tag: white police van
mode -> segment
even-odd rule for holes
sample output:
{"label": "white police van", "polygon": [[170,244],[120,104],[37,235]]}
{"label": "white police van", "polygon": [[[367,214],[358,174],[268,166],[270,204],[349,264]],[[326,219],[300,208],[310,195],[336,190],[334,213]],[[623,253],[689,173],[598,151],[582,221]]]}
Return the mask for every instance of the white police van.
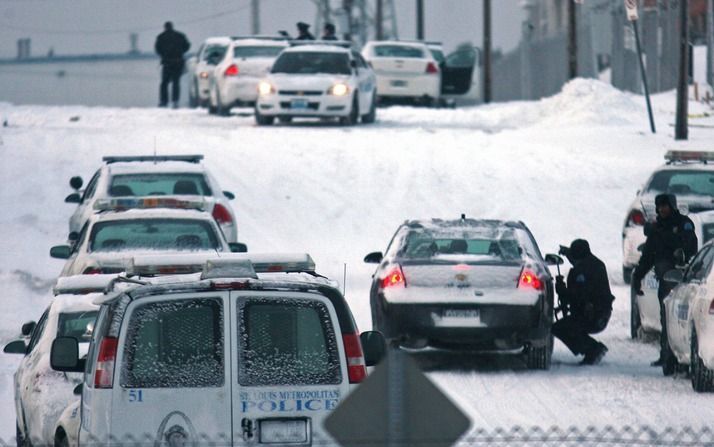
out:
{"label": "white police van", "polygon": [[359,334],[346,301],[333,282],[316,274],[310,255],[262,258],[254,254],[227,254],[220,259],[207,260],[201,273],[150,279],[127,290],[109,293],[96,302],[101,305],[86,364],[77,355],[77,340],[57,337],[52,346],[51,366],[59,371],[85,371],[80,409],[79,445],[137,442],[178,445],[213,443],[237,445],[309,445],[332,442],[322,425],[325,418],[366,375],[366,367],[376,363],[384,353],[384,338],[377,332]]}

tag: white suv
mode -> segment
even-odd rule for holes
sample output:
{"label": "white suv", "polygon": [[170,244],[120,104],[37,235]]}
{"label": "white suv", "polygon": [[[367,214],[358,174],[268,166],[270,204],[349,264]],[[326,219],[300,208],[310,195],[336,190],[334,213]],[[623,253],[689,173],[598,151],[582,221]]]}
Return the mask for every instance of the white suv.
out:
{"label": "white suv", "polygon": [[81,405],[80,445],[133,442],[139,439],[166,445],[194,445],[200,441],[233,445],[317,445],[333,442],[322,426],[326,417],[367,374],[367,368],[384,354],[384,339],[378,332],[359,334],[345,299],[332,281],[316,274],[309,255],[304,262],[254,266],[246,255],[227,260],[207,261],[201,274],[157,278],[122,292],[109,294],[97,303],[102,304],[85,366],[78,356],[76,339],[63,337],[55,339],[52,349],[52,367],[60,371],[85,371]]}

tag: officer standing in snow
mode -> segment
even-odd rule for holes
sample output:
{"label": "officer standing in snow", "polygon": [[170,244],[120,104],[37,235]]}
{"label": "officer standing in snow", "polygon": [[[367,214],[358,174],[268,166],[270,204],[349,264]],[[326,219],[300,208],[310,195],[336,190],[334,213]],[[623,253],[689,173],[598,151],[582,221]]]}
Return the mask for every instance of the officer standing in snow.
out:
{"label": "officer standing in snow", "polygon": [[584,354],[581,364],[590,365],[599,363],[607,352],[607,348],[604,344],[593,339],[589,334],[595,334],[604,330],[608,323],[612,312],[612,302],[614,298],[610,289],[606,268],[603,262],[591,253],[588,241],[581,239],[575,239],[569,247],[561,247],[560,253],[565,255],[573,266],[569,272],[566,285],[561,275],[556,276],[556,291],[560,299],[570,310],[570,314],[556,322],[552,328],[553,335],[562,341],[575,355]]}
{"label": "officer standing in snow", "polygon": [[155,44],[155,51],[161,58],[162,71],[160,89],[160,98],[159,107],[166,107],[168,104],[168,84],[172,83],[172,94],[171,98],[174,108],[177,108],[180,95],[180,78],[183,73],[184,67],[184,55],[191,46],[185,35],[174,30],[172,22],[166,22],[164,25],[164,31],[158,35]]}
{"label": "officer standing in snow", "polygon": [[646,274],[654,267],[655,275],[659,282],[658,297],[660,304],[660,316],[662,329],[660,335],[660,357],[650,364],[654,366],[662,366],[664,362],[663,354],[668,343],[666,328],[666,316],[663,301],[672,289],[672,285],[663,280],[664,274],[678,265],[683,265],[696,254],[698,244],[693,222],[678,211],[676,197],[671,194],[660,194],[655,197],[655,203],[657,216],[656,221],[653,225],[647,227],[645,232],[647,237],[638,266],[634,270],[632,280],[632,288],[635,293],[642,296],[641,283]]}
{"label": "officer standing in snow", "polygon": [[295,40],[315,40],[315,38],[309,31],[309,29],[310,25],[304,22],[298,22],[296,25],[298,29],[298,35]]}
{"label": "officer standing in snow", "polygon": [[334,24],[330,23],[325,23],[324,27],[323,28],[323,32],[321,38],[323,40],[335,41],[339,39],[337,38],[336,33],[336,29]]}

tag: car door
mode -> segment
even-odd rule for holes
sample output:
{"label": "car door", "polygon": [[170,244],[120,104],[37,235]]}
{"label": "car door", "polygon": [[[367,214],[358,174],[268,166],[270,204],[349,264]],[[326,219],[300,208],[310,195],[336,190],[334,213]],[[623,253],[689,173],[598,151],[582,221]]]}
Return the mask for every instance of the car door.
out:
{"label": "car door", "polygon": [[341,332],[334,307],[324,296],[312,293],[236,291],[231,293],[231,330],[233,361],[233,445],[276,444],[322,445],[327,435],[322,432],[323,420],[342,400],[350,389]]}
{"label": "car door", "polygon": [[358,86],[360,94],[359,100],[360,108],[360,114],[365,114],[369,112],[374,95],[374,91],[376,87],[376,80],[373,72],[362,56],[357,51],[352,51],[352,57],[356,64],[356,73]]}
{"label": "car door", "polygon": [[462,95],[468,93],[471,88],[474,71],[477,63],[478,55],[473,47],[468,46],[464,46],[449,54],[446,58],[445,63],[441,65],[442,74],[441,83],[441,93],[449,95]]}
{"label": "car door", "polygon": [[39,364],[42,359],[42,354],[37,347],[45,332],[49,317],[49,307],[41,317],[31,335],[27,350],[27,354],[22,360],[15,375],[16,396],[20,396],[20,401],[17,406],[17,422],[24,424],[24,428],[29,431],[24,434],[35,439],[41,437],[39,421],[33,420],[36,415],[40,414],[37,407],[40,403],[37,397],[36,383],[39,376]]}
{"label": "car door", "polygon": [[79,232],[82,226],[92,214],[94,212],[92,199],[96,190],[100,175],[100,170],[98,170],[89,181],[86,188],[82,194],[80,201],[72,216],[70,218],[70,232]]}
{"label": "car door", "polygon": [[129,436],[163,445],[196,445],[203,434],[216,443],[231,443],[231,380],[228,324],[225,319],[228,308],[228,292],[204,292],[194,293],[170,294],[135,300],[127,308],[119,338],[116,364],[120,366],[114,380],[111,405],[112,425],[111,433],[121,441],[127,441]]}

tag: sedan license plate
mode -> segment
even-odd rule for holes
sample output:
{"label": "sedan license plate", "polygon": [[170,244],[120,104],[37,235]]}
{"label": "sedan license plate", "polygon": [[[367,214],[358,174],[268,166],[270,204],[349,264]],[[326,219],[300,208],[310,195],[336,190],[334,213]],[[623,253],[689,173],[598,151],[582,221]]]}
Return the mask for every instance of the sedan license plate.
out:
{"label": "sedan license plate", "polygon": [[645,277],[645,284],[646,288],[655,290],[658,289],[659,284],[658,281],[654,275],[649,275]]}
{"label": "sedan license plate", "polygon": [[480,319],[480,313],[479,309],[446,309],[442,311],[441,315],[435,313],[431,315],[435,325],[441,327],[479,327],[483,326]]}
{"label": "sedan license plate", "polygon": [[260,437],[260,443],[271,444],[298,443],[308,443],[307,424],[307,419],[275,419],[273,420],[261,420],[259,429]]}
{"label": "sedan license plate", "polygon": [[291,108],[294,109],[305,109],[309,106],[307,100],[303,99],[293,99],[291,102]]}
{"label": "sedan license plate", "polygon": [[403,80],[392,80],[391,79],[390,84],[392,87],[407,87],[408,84],[407,81]]}

